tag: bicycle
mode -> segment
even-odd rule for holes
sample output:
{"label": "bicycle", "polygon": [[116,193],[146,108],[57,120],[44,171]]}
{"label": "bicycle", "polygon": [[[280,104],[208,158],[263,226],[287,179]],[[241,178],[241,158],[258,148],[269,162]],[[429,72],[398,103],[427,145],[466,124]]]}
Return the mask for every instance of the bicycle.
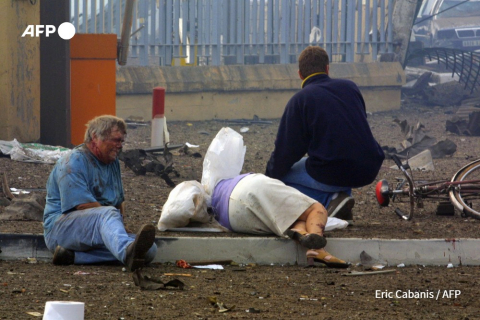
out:
{"label": "bicycle", "polygon": [[[448,201],[456,209],[461,212],[461,217],[472,217],[476,219],[480,219],[480,159],[471,162],[464,166],[454,174],[451,180],[443,180],[428,182],[412,180],[413,175],[406,170],[412,171],[407,160],[406,164],[402,164],[398,156],[393,155],[392,158],[405,177],[404,179],[399,179],[395,187],[390,187],[388,181],[384,179],[380,181],[376,184],[375,192],[378,203],[383,207],[388,206],[391,200],[400,204],[406,204],[408,210],[403,210],[397,206],[395,213],[401,218],[405,220],[412,220],[416,206],[422,209],[424,200]],[[468,180],[473,177],[477,179]]]}

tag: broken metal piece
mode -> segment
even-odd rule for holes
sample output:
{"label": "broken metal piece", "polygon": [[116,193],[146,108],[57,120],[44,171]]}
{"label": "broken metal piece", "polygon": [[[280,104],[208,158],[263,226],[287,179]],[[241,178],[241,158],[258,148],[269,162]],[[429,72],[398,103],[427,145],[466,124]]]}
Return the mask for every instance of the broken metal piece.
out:
{"label": "broken metal piece", "polygon": [[148,153],[142,149],[136,149],[124,151],[119,154],[118,158],[125,163],[125,166],[129,168],[137,175],[144,175],[148,172],[154,173],[164,179],[168,186],[172,187],[176,186],[169,176],[172,172],[177,177],[179,176],[178,172],[173,168],[173,157],[169,150],[168,143],[163,148],[163,156],[165,163],[164,165],[157,157],[150,153]]}

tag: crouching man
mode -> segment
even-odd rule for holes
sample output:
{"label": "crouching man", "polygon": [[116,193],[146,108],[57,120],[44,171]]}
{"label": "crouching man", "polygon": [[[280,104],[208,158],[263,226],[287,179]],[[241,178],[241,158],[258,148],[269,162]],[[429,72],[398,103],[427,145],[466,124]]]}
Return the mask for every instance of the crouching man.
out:
{"label": "crouching man", "polygon": [[47,195],[44,213],[44,236],[47,247],[53,254],[53,264],[58,265],[102,263],[116,261],[120,261],[131,271],[142,267],[154,259],[157,249],[155,242],[155,227],[151,225],[143,225],[136,235],[127,232],[123,223],[124,203],[124,193],[118,156],[126,137],[126,125],[123,119],[106,115],[95,118],[88,122],[84,143],[59,160],[52,171],[47,182]]}

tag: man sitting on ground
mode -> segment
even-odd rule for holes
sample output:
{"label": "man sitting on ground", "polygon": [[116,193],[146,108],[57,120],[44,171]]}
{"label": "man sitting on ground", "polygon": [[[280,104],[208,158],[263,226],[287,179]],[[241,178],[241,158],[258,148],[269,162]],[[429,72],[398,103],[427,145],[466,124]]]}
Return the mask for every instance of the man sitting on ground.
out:
{"label": "man sitting on ground", "polygon": [[140,268],[154,259],[157,249],[155,242],[155,227],[149,224],[143,225],[136,235],[127,233],[123,222],[124,204],[124,195],[119,162],[117,157],[122,148],[126,134],[126,124],[122,119],[107,115],[94,118],[88,122],[84,143],[59,160],[52,171],[47,182],[47,195],[44,213],[44,236],[47,247],[53,254],[53,265],[60,265],[102,263],[120,260],[131,271]]}

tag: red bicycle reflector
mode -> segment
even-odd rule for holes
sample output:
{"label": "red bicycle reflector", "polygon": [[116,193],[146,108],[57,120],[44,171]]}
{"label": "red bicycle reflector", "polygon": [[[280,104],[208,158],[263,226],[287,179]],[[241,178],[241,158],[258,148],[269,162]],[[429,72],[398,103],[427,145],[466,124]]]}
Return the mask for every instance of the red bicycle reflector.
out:
{"label": "red bicycle reflector", "polygon": [[390,199],[388,195],[389,192],[389,188],[387,180],[383,179],[376,184],[376,189],[375,191],[377,200],[380,206],[388,206],[389,202]]}

